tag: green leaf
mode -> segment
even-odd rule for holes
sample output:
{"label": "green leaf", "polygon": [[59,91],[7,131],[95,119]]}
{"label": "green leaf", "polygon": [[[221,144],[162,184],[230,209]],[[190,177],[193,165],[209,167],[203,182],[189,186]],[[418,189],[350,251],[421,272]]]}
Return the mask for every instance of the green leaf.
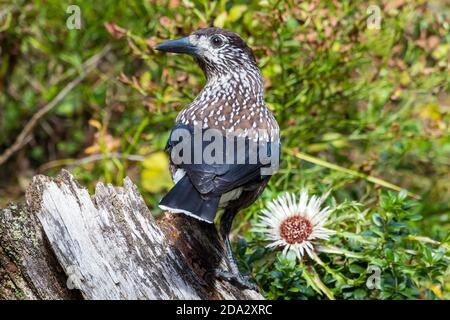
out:
{"label": "green leaf", "polygon": [[141,173],[142,187],[147,191],[153,193],[161,192],[163,190],[170,188],[173,184],[172,180],[169,173],[169,168],[168,166],[169,160],[167,156],[164,152],[158,152],[151,155],[144,160],[143,165],[143,169]]}
{"label": "green leaf", "polygon": [[366,272],[366,269],[356,264],[352,264],[351,266],[350,264],[349,271],[353,273],[360,274],[360,275]]}
{"label": "green leaf", "polygon": [[234,22],[240,19],[243,14],[247,9],[247,6],[245,5],[234,5],[230,10],[227,18],[227,22]]}
{"label": "green leaf", "polygon": [[373,214],[372,216],[372,220],[376,226],[377,225],[378,227],[382,227],[384,222],[382,217],[378,214]]}

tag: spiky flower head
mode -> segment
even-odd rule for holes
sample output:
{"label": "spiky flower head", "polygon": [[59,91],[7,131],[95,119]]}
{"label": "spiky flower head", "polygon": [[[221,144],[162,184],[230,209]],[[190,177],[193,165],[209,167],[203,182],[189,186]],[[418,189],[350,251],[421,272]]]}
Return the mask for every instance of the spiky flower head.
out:
{"label": "spiky flower head", "polygon": [[270,248],[284,247],[283,252],[285,254],[292,249],[300,260],[303,257],[305,252],[313,259],[315,256],[315,244],[320,240],[328,240],[330,236],[334,231],[324,227],[328,222],[330,211],[329,207],[321,208],[323,202],[329,194],[328,192],[321,197],[313,196],[309,197],[306,190],[302,190],[298,200],[294,194],[286,193],[280,196],[276,199],[268,203],[267,208],[262,211],[262,215],[255,231],[262,232],[270,243],[266,246]]}

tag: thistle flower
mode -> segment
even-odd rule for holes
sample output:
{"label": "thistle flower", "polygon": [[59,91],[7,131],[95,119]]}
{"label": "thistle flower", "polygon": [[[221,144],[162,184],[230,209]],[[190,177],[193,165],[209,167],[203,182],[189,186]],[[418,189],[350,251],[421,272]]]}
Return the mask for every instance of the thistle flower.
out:
{"label": "thistle flower", "polygon": [[330,235],[335,232],[324,227],[328,220],[330,211],[328,207],[321,209],[321,205],[329,193],[324,194],[322,197],[313,196],[309,198],[306,190],[302,190],[298,202],[294,194],[287,193],[270,202],[262,212],[261,220],[257,225],[256,232],[262,232],[271,243],[266,246],[269,248],[284,247],[283,252],[285,255],[290,250],[294,251],[299,259],[303,258],[305,251],[313,260],[315,257],[315,251],[318,251],[313,247],[318,239],[328,240]]}

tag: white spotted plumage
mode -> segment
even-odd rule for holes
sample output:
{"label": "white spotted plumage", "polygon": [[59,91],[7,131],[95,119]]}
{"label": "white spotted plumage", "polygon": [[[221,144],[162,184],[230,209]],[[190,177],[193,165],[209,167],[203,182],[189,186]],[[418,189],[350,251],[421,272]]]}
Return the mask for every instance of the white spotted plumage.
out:
{"label": "white spotted plumage", "polygon": [[[203,129],[212,128],[232,132],[240,129],[247,136],[253,138],[257,137],[271,140],[278,139],[279,128],[272,114],[267,108],[263,98],[264,92],[263,80],[259,69],[245,51],[230,44],[225,36],[220,35],[226,44],[218,49],[212,46],[206,35],[194,35],[190,36],[190,42],[199,47],[206,62],[205,70],[207,77],[207,83],[191,104],[181,111],[176,121],[186,125],[194,125],[201,124]],[[262,128],[266,130],[268,134],[260,134],[255,131]]]}

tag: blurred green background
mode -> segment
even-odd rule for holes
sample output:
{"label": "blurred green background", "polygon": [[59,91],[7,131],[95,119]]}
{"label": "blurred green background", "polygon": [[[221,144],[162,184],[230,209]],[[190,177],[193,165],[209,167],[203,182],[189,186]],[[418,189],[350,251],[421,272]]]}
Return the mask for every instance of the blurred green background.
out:
{"label": "blurred green background", "polygon": [[[265,80],[266,101],[281,126],[283,148],[281,169],[258,202],[241,214],[235,226],[235,233],[249,230],[249,219],[256,216],[264,203],[284,191],[298,192],[304,185],[317,192],[331,188],[337,201],[356,201],[376,211],[382,190],[402,188],[416,195],[417,213],[423,217],[413,225],[421,235],[446,242],[450,223],[450,56],[450,1],[374,1],[381,18],[379,29],[373,27],[374,11],[368,11],[368,1],[180,1],[19,1],[0,1],[0,154],[10,147],[32,116],[58,95],[65,86],[84,73],[87,60],[103,50],[106,54],[99,64],[54,107],[42,118],[25,138],[26,143],[0,166],[0,206],[21,199],[32,177],[37,174],[55,175],[63,168],[67,168],[92,191],[98,181],[120,185],[127,174],[137,184],[154,214],[158,214],[157,202],[172,184],[168,173],[167,156],[162,152],[170,129],[178,112],[196,96],[206,79],[190,57],[160,54],[151,49],[159,41],[188,34],[202,27],[213,26],[228,28],[240,34],[254,50]],[[66,11],[69,5],[80,6],[81,28],[70,30],[65,23],[72,15]]]}

